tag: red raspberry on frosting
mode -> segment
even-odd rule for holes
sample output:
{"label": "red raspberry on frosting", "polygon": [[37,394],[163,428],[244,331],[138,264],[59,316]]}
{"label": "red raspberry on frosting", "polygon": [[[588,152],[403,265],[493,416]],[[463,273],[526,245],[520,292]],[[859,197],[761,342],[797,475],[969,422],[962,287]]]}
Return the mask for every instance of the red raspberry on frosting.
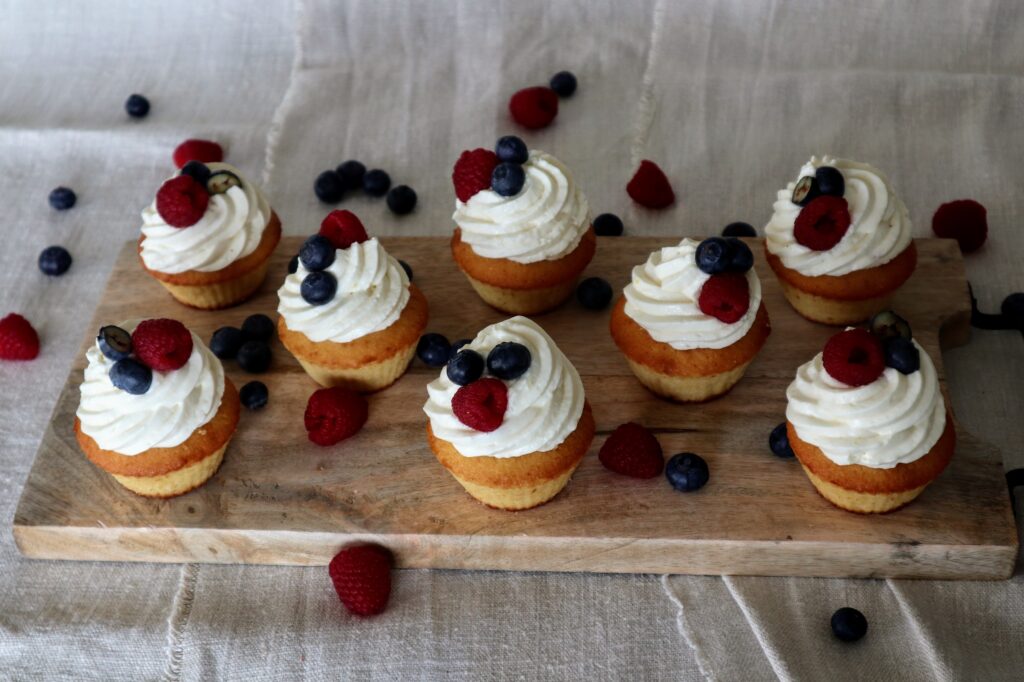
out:
{"label": "red raspberry on frosting", "polygon": [[178,169],[182,168],[190,161],[198,161],[204,163],[221,162],[224,157],[223,149],[219,144],[213,141],[197,139],[188,139],[181,143],[173,152],[173,162]]}
{"label": "red raspberry on frosting", "polygon": [[618,426],[603,444],[599,452],[599,460],[609,470],[624,475],[637,478],[651,478],[657,476],[662,472],[664,464],[661,446],[653,434],[641,425],[631,422]]}
{"label": "red raspberry on frosting", "polygon": [[16,313],[11,313],[0,320],[0,359],[7,360],[31,360],[38,356],[40,348],[40,342],[37,333],[27,319]]}
{"label": "red raspberry on frosting", "polygon": [[310,441],[322,446],[333,445],[358,433],[368,419],[368,403],[362,395],[354,391],[341,387],[319,389],[311,395],[308,401],[304,416],[304,423]]}
{"label": "red raspberry on frosting", "polygon": [[876,380],[884,372],[885,366],[884,350],[881,341],[867,330],[858,328],[844,331],[830,337],[823,350],[823,365],[828,374],[839,381],[853,387],[863,386]]}
{"label": "red raspberry on frosting", "polygon": [[365,228],[358,217],[349,210],[333,210],[325,217],[320,226],[319,234],[325,237],[338,249],[346,249],[355,243],[362,243],[369,239]]}
{"label": "red raspberry on frosting", "polygon": [[491,175],[498,162],[498,158],[495,152],[482,148],[471,150],[463,151],[453,168],[452,179],[456,195],[461,202],[468,202],[471,197],[481,191],[491,187]]}
{"label": "red raspberry on frosting", "polygon": [[369,616],[378,614],[384,611],[389,599],[391,588],[391,570],[392,558],[388,549],[375,545],[354,545],[342,549],[329,563],[329,574],[338,597],[349,612],[361,616]]}
{"label": "red raspberry on frosting", "polygon": [[946,203],[940,206],[935,213],[932,220],[933,231],[939,237],[956,239],[962,252],[967,253],[973,252],[980,248],[986,240],[988,232],[987,219],[987,212],[984,206],[977,202],[969,199],[963,199]]}
{"label": "red raspberry on frosting", "polygon": [[509,111],[514,120],[519,124],[528,129],[539,129],[548,126],[558,114],[559,100],[557,93],[549,87],[537,86],[523,89],[516,92],[509,101]]}
{"label": "red raspberry on frosting", "polygon": [[161,217],[168,225],[178,228],[184,228],[194,225],[203,217],[209,202],[209,194],[204,186],[188,175],[180,175],[165,182],[160,188],[156,196],[156,205],[157,211]]}
{"label": "red raspberry on frosting", "polygon": [[825,195],[814,199],[799,212],[794,227],[794,237],[797,242],[810,249],[817,251],[829,250],[839,242],[849,229],[851,222],[847,201],[841,197]]}
{"label": "red raspberry on frosting", "polygon": [[180,368],[186,364],[193,350],[193,340],[191,334],[183,324],[173,319],[162,318],[142,321],[132,333],[132,349],[140,361],[151,369],[158,371],[172,371]]}
{"label": "red raspberry on frosting", "polygon": [[452,398],[452,410],[460,422],[478,431],[487,432],[496,430],[502,423],[508,405],[507,387],[502,381],[492,378],[483,378],[461,387]]}
{"label": "red raspberry on frosting", "polygon": [[668,179],[662,170],[654,163],[648,160],[643,160],[633,177],[627,185],[627,192],[634,201],[648,208],[657,209],[665,208],[675,202],[675,194]]}
{"label": "red raspberry on frosting", "polygon": [[750,303],[749,284],[745,275],[738,273],[725,273],[710,276],[702,286],[698,299],[698,304],[701,311],[728,324],[736,322],[742,318],[749,308]]}

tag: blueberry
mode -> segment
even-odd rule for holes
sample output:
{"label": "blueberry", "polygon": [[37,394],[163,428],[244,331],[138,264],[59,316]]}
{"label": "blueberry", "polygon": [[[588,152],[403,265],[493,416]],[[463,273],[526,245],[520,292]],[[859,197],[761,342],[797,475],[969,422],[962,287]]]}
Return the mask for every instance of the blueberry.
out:
{"label": "blueberry", "polygon": [[480,378],[483,374],[485,362],[480,354],[470,349],[458,351],[448,362],[446,372],[449,379],[457,385],[464,386],[473,382]]}
{"label": "blueberry", "polygon": [[362,186],[363,178],[366,172],[365,165],[356,160],[348,160],[338,166],[334,171],[342,178],[344,190],[359,190]]}
{"label": "blueberry", "polygon": [[890,310],[879,312],[872,317],[869,323],[870,332],[883,340],[896,337],[901,337],[907,339],[912,339],[912,331],[910,326],[905,319],[904,319]]}
{"label": "blueberry", "polygon": [[525,163],[528,159],[529,155],[528,149],[524,141],[520,137],[510,135],[499,138],[496,145],[495,151],[500,161],[521,164]]}
{"label": "blueberry", "polygon": [[67,210],[71,208],[75,205],[77,198],[75,192],[69,188],[61,186],[52,190],[49,195],[48,200],[51,207],[57,210]]}
{"label": "blueberry", "polygon": [[315,194],[320,201],[325,203],[332,204],[340,202],[344,195],[345,187],[344,182],[340,175],[332,170],[321,172],[317,177],[314,184],[314,190]]}
{"label": "blueberry", "polygon": [[591,277],[584,280],[578,285],[576,293],[579,301],[583,307],[592,310],[601,310],[608,306],[612,298],[613,293],[610,284],[604,279],[597,277]]}
{"label": "blueberry", "polygon": [[624,228],[620,218],[614,214],[610,213],[604,213],[596,217],[593,221],[593,225],[596,235],[601,236],[622,236]]}
{"label": "blueberry", "polygon": [[362,181],[362,186],[365,193],[371,196],[379,197],[385,195],[390,187],[391,183],[391,179],[385,171],[379,169],[375,169],[366,172]]}
{"label": "blueberry", "polygon": [[757,233],[754,227],[745,222],[733,222],[724,227],[721,233],[723,237],[756,237]]}
{"label": "blueberry", "polygon": [[666,464],[665,473],[667,479],[674,489],[681,492],[689,492],[697,490],[704,486],[709,481],[709,470],[706,461],[701,457],[693,453],[680,453],[671,457]]}
{"label": "blueberry", "polygon": [[413,211],[417,202],[417,194],[412,188],[406,185],[400,185],[391,189],[387,194],[386,201],[388,208],[394,213],[398,215],[405,215]]}
{"label": "blueberry", "polygon": [[152,380],[152,370],[133,358],[126,358],[117,361],[110,370],[109,374],[112,384],[119,389],[133,395],[143,395],[149,390]]}
{"label": "blueberry", "polygon": [[336,292],[337,286],[337,281],[332,273],[324,271],[309,273],[303,280],[300,286],[300,293],[303,299],[312,305],[321,305],[332,300]]}
{"label": "blueberry", "polygon": [[512,342],[502,342],[495,346],[488,354],[486,363],[489,374],[499,379],[512,380],[522,376],[530,367],[532,358],[529,349],[520,343]]}
{"label": "blueberry", "polygon": [[726,239],[718,237],[714,237],[703,240],[697,247],[695,257],[698,268],[705,273],[713,275],[724,272],[730,268],[733,254],[732,244]]}
{"label": "blueberry", "polygon": [[241,403],[249,410],[258,410],[266,406],[269,397],[268,388],[263,382],[257,381],[250,381],[243,386],[240,390],[239,395]]}
{"label": "blueberry", "polygon": [[270,346],[265,342],[252,340],[244,342],[239,349],[236,358],[239,365],[244,371],[251,373],[260,373],[264,372],[269,368],[272,356]]}
{"label": "blueberry", "polygon": [[796,184],[792,193],[791,198],[791,202],[800,206],[805,206],[818,197],[821,193],[818,187],[816,178],[812,176],[803,176]]}
{"label": "blueberry", "polygon": [[470,343],[471,343],[472,339],[466,338],[462,338],[464,339],[459,339],[451,343],[450,352],[450,357],[454,357],[462,347]]}
{"label": "blueberry", "polygon": [[297,272],[299,261],[299,256],[295,254],[290,260],[288,266],[288,273],[293,274]]}
{"label": "blueberry", "polygon": [[198,182],[205,187],[212,174],[212,172],[208,166],[200,161],[192,160],[185,164],[181,171],[181,175],[187,175],[193,178]]}
{"label": "blueberry", "polygon": [[416,353],[418,358],[425,364],[432,367],[439,367],[443,366],[447,363],[450,356],[450,345],[447,339],[443,335],[435,333],[427,333],[422,336],[417,344]]}
{"label": "blueberry", "polygon": [[108,325],[100,328],[97,338],[98,347],[102,354],[109,359],[116,361],[129,357],[132,349],[131,336],[127,331],[119,327],[112,325]]}
{"label": "blueberry", "polygon": [[793,458],[795,455],[789,443],[786,422],[782,422],[771,431],[768,441],[771,452],[778,457],[783,458]]}
{"label": "blueberry", "polygon": [[398,262],[405,272],[408,279],[411,283],[413,280],[413,271],[411,267],[407,262],[403,260],[399,260]]}
{"label": "blueberry", "polygon": [[886,340],[884,346],[885,363],[887,367],[893,368],[905,375],[918,371],[920,367],[920,353],[912,340],[897,336]]}
{"label": "blueberry", "polygon": [[1004,319],[1005,325],[1010,328],[1024,330],[1024,293],[1018,292],[1008,295],[1003,301],[1001,305],[1001,313]]}
{"label": "blueberry", "polygon": [[514,196],[521,191],[525,183],[525,173],[521,165],[509,162],[504,162],[497,165],[492,172],[491,179],[491,188],[498,194],[502,196],[509,197]]}
{"label": "blueberry", "polygon": [[49,246],[40,253],[38,260],[38,266],[44,274],[52,276],[59,276],[65,273],[70,267],[72,263],[72,258],[69,252],[64,248],[60,246]]}
{"label": "blueberry", "polygon": [[148,115],[150,108],[150,103],[147,98],[140,94],[131,94],[125,102],[124,107],[129,116],[136,118],[142,118]]}
{"label": "blueberry", "polygon": [[242,185],[242,179],[236,174],[227,170],[219,170],[210,174],[206,181],[206,188],[209,194],[223,194],[233,187],[238,187]]}
{"label": "blueberry", "polygon": [[335,261],[336,250],[331,241],[323,235],[317,234],[309,237],[304,243],[299,252],[299,258],[306,269],[311,272],[321,271],[329,267]]}
{"label": "blueberry", "polygon": [[570,72],[566,71],[562,71],[557,73],[550,79],[549,86],[561,98],[567,98],[572,96],[576,90],[577,86],[577,78]]}
{"label": "blueberry", "polygon": [[271,318],[264,314],[252,314],[243,321],[242,328],[242,332],[245,340],[250,340],[269,341],[274,335],[275,329],[275,325]]}
{"label": "blueberry", "polygon": [[753,267],[754,261],[753,253],[747,244],[735,237],[726,238],[732,252],[732,258],[728,269],[732,272],[743,273],[748,271]]}
{"label": "blueberry", "polygon": [[845,182],[842,173],[836,168],[829,166],[822,166],[816,169],[815,177],[817,181],[818,189],[822,195],[828,195],[842,197],[845,191]]}
{"label": "blueberry", "polygon": [[851,607],[844,607],[837,610],[831,617],[831,628],[835,637],[846,642],[854,642],[864,637],[868,628],[868,623],[864,615],[858,610]]}
{"label": "blueberry", "polygon": [[231,327],[221,327],[215,331],[211,338],[210,347],[215,356],[221,359],[232,359],[236,357],[241,346],[244,340],[242,331],[237,328]]}

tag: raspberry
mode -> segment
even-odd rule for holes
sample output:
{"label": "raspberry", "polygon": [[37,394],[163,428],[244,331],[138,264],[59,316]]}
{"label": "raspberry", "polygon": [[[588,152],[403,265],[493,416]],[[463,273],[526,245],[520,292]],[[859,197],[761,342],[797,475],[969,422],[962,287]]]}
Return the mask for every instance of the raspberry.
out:
{"label": "raspberry", "polygon": [[660,209],[670,206],[675,200],[675,194],[664,172],[654,163],[648,160],[643,160],[633,177],[627,185],[627,192],[632,199],[643,206],[654,209]]}
{"label": "raspberry", "polygon": [[604,466],[614,472],[636,478],[650,478],[660,475],[664,465],[661,446],[653,434],[641,425],[630,422],[618,426],[603,444],[599,452],[599,459]]}
{"label": "raspberry", "polygon": [[746,275],[738,273],[724,273],[710,276],[701,289],[698,300],[700,310],[706,314],[716,318],[725,323],[733,323],[741,319],[748,310],[750,305],[749,286]]}
{"label": "raspberry", "polygon": [[170,371],[178,369],[185,365],[193,351],[193,340],[191,334],[183,324],[173,319],[162,318],[146,320],[140,323],[132,334],[132,349],[138,359],[152,370],[161,371]]}
{"label": "raspberry", "polygon": [[388,549],[375,545],[354,545],[342,549],[329,563],[329,575],[340,600],[349,612],[361,616],[371,616],[384,612],[389,599],[391,588],[391,570],[392,558]]}
{"label": "raspberry", "polygon": [[846,200],[841,197],[824,195],[816,198],[801,210],[795,222],[794,237],[797,242],[810,249],[817,251],[829,250],[839,242],[849,229],[851,220]]}
{"label": "raspberry", "polygon": [[320,226],[319,234],[325,237],[338,249],[346,249],[355,243],[366,242],[369,238],[363,225],[355,214],[347,210],[333,210],[325,217]]}
{"label": "raspberry", "polygon": [[962,252],[967,253],[973,252],[980,248],[986,240],[988,232],[987,219],[987,210],[978,202],[968,199],[947,202],[940,206],[935,213],[932,220],[933,231],[939,237],[956,239]]}
{"label": "raspberry", "polygon": [[173,160],[176,167],[180,169],[190,161],[198,161],[202,163],[221,162],[225,156],[222,147],[214,141],[195,139],[188,139],[181,143],[173,152]]}
{"label": "raspberry", "polygon": [[209,202],[209,194],[204,186],[188,175],[180,175],[165,182],[160,188],[156,196],[156,208],[162,219],[169,225],[179,228],[189,227],[197,223],[203,217]]}
{"label": "raspberry", "polygon": [[512,117],[517,123],[528,129],[538,129],[546,127],[554,120],[558,113],[559,102],[557,94],[550,87],[536,86],[520,90],[511,97],[509,103],[509,110]]}
{"label": "raspberry", "polygon": [[454,165],[452,179],[457,197],[461,202],[467,202],[475,194],[490,187],[492,172],[498,163],[498,157],[493,151],[482,148],[478,148],[470,151],[464,151]]}
{"label": "raspberry", "polygon": [[16,313],[11,313],[0,320],[0,359],[7,360],[31,360],[38,356],[40,345],[39,337],[27,319]]}
{"label": "raspberry", "polygon": [[502,381],[492,378],[480,379],[458,389],[452,400],[453,412],[460,422],[478,431],[489,432],[498,428],[502,423],[508,400],[506,386]]}
{"label": "raspberry", "polygon": [[832,336],[825,345],[823,353],[823,365],[828,374],[839,381],[853,387],[863,386],[872,382],[882,375],[885,368],[884,350],[878,338],[867,330],[858,328],[844,331]]}
{"label": "raspberry", "polygon": [[357,392],[341,387],[319,389],[310,396],[304,415],[304,423],[310,441],[322,446],[333,445],[358,433],[368,419],[368,405],[366,399]]}

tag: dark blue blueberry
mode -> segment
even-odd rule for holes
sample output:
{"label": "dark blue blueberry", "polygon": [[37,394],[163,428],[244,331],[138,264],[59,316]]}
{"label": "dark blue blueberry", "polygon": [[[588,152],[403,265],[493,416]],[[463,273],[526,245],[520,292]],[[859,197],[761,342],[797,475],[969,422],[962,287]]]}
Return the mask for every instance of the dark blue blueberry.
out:
{"label": "dark blue blueberry", "polygon": [[388,191],[391,185],[391,180],[388,174],[384,171],[380,169],[373,169],[365,173],[363,177],[362,184],[363,189],[366,194],[377,197],[384,196]]}
{"label": "dark blue blueberry", "polygon": [[198,182],[205,187],[211,176],[212,172],[208,166],[200,161],[192,160],[185,164],[181,171],[181,175],[187,175],[193,178]]}
{"label": "dark blue blueberry", "polygon": [[311,272],[321,271],[329,267],[335,261],[336,250],[331,241],[323,235],[316,234],[309,237],[304,243],[299,252],[299,258],[306,269]]}
{"label": "dark blue blueberry", "polygon": [[340,175],[332,170],[321,172],[317,177],[314,184],[314,190],[315,194],[320,201],[325,203],[332,204],[340,202],[344,195],[345,187],[344,183]]}
{"label": "dark blue blueberry", "polygon": [[793,458],[795,455],[789,443],[786,422],[782,422],[771,431],[769,438],[769,446],[772,453],[781,458]]}
{"label": "dark blue blueberry", "polygon": [[398,262],[405,272],[409,281],[412,282],[413,280],[413,271],[411,267],[407,262],[403,260],[399,260]]}
{"label": "dark blue blueberry", "polygon": [[567,98],[572,96],[577,88],[577,78],[570,72],[566,71],[562,71],[557,73],[550,79],[549,86],[561,98]]}
{"label": "dark blue blueberry", "polygon": [[136,118],[142,118],[148,115],[150,108],[150,103],[147,98],[140,94],[131,94],[125,102],[124,107],[129,116]]}
{"label": "dark blue blueberry", "polygon": [[44,274],[52,276],[59,276],[65,273],[70,267],[72,263],[72,258],[69,252],[64,248],[60,246],[49,246],[40,253],[38,260],[38,265],[40,269]]}
{"label": "dark blue blueberry", "polygon": [[221,327],[215,331],[211,338],[210,344],[210,348],[216,357],[223,359],[231,359],[235,358],[244,340],[242,331],[237,328],[231,327]]}
{"label": "dark blue blueberry", "polygon": [[920,353],[912,340],[897,336],[886,340],[884,346],[885,363],[887,367],[893,368],[905,375],[914,373],[920,369]]}
{"label": "dark blue blueberry", "polygon": [[1024,330],[1024,293],[1019,292],[1008,295],[1003,301],[1001,305],[1001,313],[1004,319],[1005,325],[1010,328],[1014,328]]}
{"label": "dark blue blueberry", "polygon": [[728,237],[727,240],[732,251],[732,258],[728,269],[732,272],[743,273],[747,272],[753,267],[754,261],[754,257],[752,251],[746,243],[735,237]]}
{"label": "dark blue blueberry", "polygon": [[61,186],[52,190],[49,195],[48,200],[51,207],[57,210],[67,210],[71,208],[75,205],[77,198],[75,192],[69,188]]}
{"label": "dark blue blueberry", "polygon": [[263,382],[257,381],[252,381],[245,384],[240,390],[239,395],[241,403],[249,410],[259,410],[266,406],[269,396],[268,388]]}
{"label": "dark blue blueberry", "polygon": [[732,222],[723,228],[722,233],[722,237],[756,237],[757,233],[754,227],[745,222]]}
{"label": "dark blue blueberry", "polygon": [[450,357],[454,357],[455,354],[464,346],[471,343],[472,339],[466,338],[462,338],[464,339],[459,339],[451,343],[450,352]]}
{"label": "dark blue blueberry", "polygon": [[470,349],[458,351],[448,362],[446,372],[449,379],[457,385],[464,386],[477,380],[482,376],[485,364],[484,358],[478,353]]}
{"label": "dark blue blueberry", "polygon": [[299,261],[299,256],[295,254],[290,260],[288,266],[288,273],[293,274],[297,272]]}
{"label": "dark blue blueberry", "polygon": [[236,358],[239,365],[244,371],[251,373],[263,373],[269,368],[272,356],[270,346],[265,342],[252,340],[244,342],[239,349]]}
{"label": "dark blue blueberry", "polygon": [[858,610],[851,607],[844,607],[837,610],[831,617],[831,626],[834,636],[845,642],[854,642],[864,637],[868,629],[868,622],[863,614]]}
{"label": "dark blue blueberry", "polygon": [[271,318],[264,314],[252,314],[243,321],[242,328],[242,332],[245,340],[250,340],[269,341],[274,335],[275,329],[275,325]]}
{"label": "dark blue blueberry", "polygon": [[529,349],[520,343],[512,342],[502,342],[495,346],[489,353],[487,357],[487,369],[489,374],[499,379],[506,380],[512,380],[521,376],[529,369],[532,359]]}
{"label": "dark blue blueberry", "polygon": [[356,160],[348,160],[339,165],[335,171],[341,178],[345,189],[350,191],[361,189],[363,178],[366,172],[365,165]]}
{"label": "dark blue blueberry", "polygon": [[332,273],[324,271],[310,272],[303,280],[300,286],[300,293],[303,299],[312,305],[321,305],[332,300],[336,292],[337,286],[337,281]]}
{"label": "dark blue blueberry", "polygon": [[678,491],[683,492],[695,491],[703,487],[709,480],[709,470],[706,461],[701,457],[693,453],[682,453],[672,456],[668,461],[665,468],[665,475],[672,487]]}
{"label": "dark blue blueberry", "polygon": [[417,202],[417,194],[412,188],[406,185],[400,185],[391,189],[387,194],[386,201],[388,208],[394,213],[398,215],[405,215],[413,211]]}
{"label": "dark blue blueberry", "polygon": [[501,137],[497,142],[495,150],[496,154],[501,162],[507,162],[519,164],[523,164],[528,160],[529,154],[528,148],[523,140],[516,136],[509,135]]}
{"label": "dark blue blueberry", "polygon": [[152,370],[133,358],[126,358],[116,361],[109,373],[112,384],[117,388],[133,395],[143,395],[149,390],[152,380]]}
{"label": "dark blue blueberry", "polygon": [[726,239],[718,237],[713,237],[704,240],[697,247],[695,256],[696,264],[701,271],[711,275],[718,274],[729,270],[732,262],[733,252],[732,244]]}
{"label": "dark blue blueberry", "polygon": [[822,195],[826,195],[842,197],[845,191],[845,182],[842,173],[836,168],[829,166],[822,166],[816,169],[815,177],[817,181],[818,189]]}
{"label": "dark blue blueberry", "polygon": [[418,358],[425,364],[432,367],[439,367],[444,366],[448,362],[450,355],[450,345],[446,337],[440,334],[434,333],[427,333],[422,336],[417,344],[416,353]]}
{"label": "dark blue blueberry", "polygon": [[112,325],[106,325],[100,329],[97,338],[98,347],[103,355],[109,359],[116,361],[124,359],[130,356],[132,348],[131,335],[125,330],[119,327]]}
{"label": "dark blue blueberry", "polygon": [[597,236],[622,236],[624,227],[620,218],[614,214],[610,213],[604,213],[596,217],[593,221],[593,226]]}
{"label": "dark blue blueberry", "polygon": [[886,310],[876,314],[871,319],[869,323],[869,328],[872,334],[877,336],[884,341],[889,338],[900,337],[907,339],[912,338],[912,331],[908,322],[904,319],[890,310]]}
{"label": "dark blue blueberry", "polygon": [[813,176],[804,176],[797,181],[791,196],[791,201],[800,206],[806,206],[821,194],[820,190],[817,183],[817,179]]}
{"label": "dark blue blueberry", "polygon": [[497,165],[492,172],[491,181],[491,188],[499,195],[508,197],[517,195],[522,189],[525,183],[525,173],[521,165],[509,162],[504,162]]}
{"label": "dark blue blueberry", "polygon": [[578,285],[576,294],[579,301],[585,308],[592,310],[601,310],[607,307],[611,300],[613,293],[610,284],[604,279],[597,277],[591,277],[584,280]]}

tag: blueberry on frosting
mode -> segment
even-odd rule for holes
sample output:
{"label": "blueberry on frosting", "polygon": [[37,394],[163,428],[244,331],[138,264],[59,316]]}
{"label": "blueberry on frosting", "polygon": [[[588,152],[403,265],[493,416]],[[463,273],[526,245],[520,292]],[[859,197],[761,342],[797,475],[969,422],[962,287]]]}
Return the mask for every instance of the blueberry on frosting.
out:
{"label": "blueberry on frosting", "polygon": [[124,359],[130,356],[132,348],[131,335],[125,330],[114,325],[106,325],[100,329],[97,338],[97,345],[102,354],[109,359],[116,361]]}
{"label": "blueberry on frosting", "polygon": [[491,376],[505,380],[513,380],[523,375],[530,367],[532,358],[529,350],[525,345],[515,342],[503,342],[496,345],[488,354],[486,363],[488,372]]}
{"label": "blueberry on frosting", "polygon": [[315,271],[308,274],[301,283],[300,292],[303,299],[312,305],[321,305],[333,299],[337,289],[337,281],[332,273],[324,271]]}
{"label": "blueberry on frosting", "polygon": [[510,162],[504,162],[497,165],[492,172],[491,179],[491,186],[495,193],[507,197],[514,196],[521,191],[525,183],[526,177],[522,165]]}
{"label": "blueberry on frosting", "polygon": [[792,203],[801,206],[805,206],[816,198],[821,194],[816,177],[812,176],[805,176],[800,178],[792,192],[791,199]]}
{"label": "blueberry on frosting", "polygon": [[845,194],[845,181],[842,172],[836,168],[831,166],[819,166],[815,172],[815,177],[820,194],[841,197]]}
{"label": "blueberry on frosting", "polygon": [[116,362],[110,370],[110,378],[113,385],[129,394],[136,395],[143,395],[149,390],[152,380],[152,370],[133,358],[124,358]]}
{"label": "blueberry on frosting", "polygon": [[299,252],[299,258],[305,268],[311,272],[323,271],[335,261],[335,248],[329,239],[321,235],[317,234],[309,237],[304,243]]}

